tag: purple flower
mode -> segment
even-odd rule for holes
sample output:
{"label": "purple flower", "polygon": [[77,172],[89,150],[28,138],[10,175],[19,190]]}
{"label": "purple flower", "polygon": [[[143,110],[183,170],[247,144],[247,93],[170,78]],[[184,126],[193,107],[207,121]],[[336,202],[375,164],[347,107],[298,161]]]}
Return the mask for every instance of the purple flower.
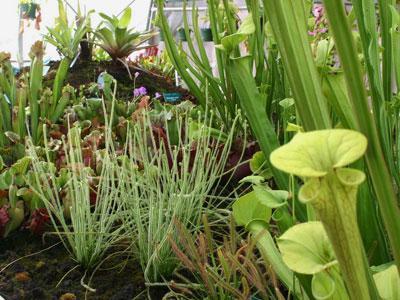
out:
{"label": "purple flower", "polygon": [[134,97],[138,97],[142,96],[147,95],[147,90],[146,88],[142,86],[143,87],[141,87],[134,89],[134,93],[133,91]]}
{"label": "purple flower", "polygon": [[318,17],[322,14],[324,9],[322,5],[315,5],[314,9],[313,10],[314,15],[317,17]]}
{"label": "purple flower", "polygon": [[135,79],[139,77],[140,75],[140,73],[139,72],[135,72],[134,76],[135,78]]}
{"label": "purple flower", "polygon": [[321,5],[316,5],[313,10],[313,13],[316,19],[316,23],[318,23],[323,16],[324,14],[324,7]]}
{"label": "purple flower", "polygon": [[158,92],[155,93],[155,98],[158,99],[162,97],[162,96],[163,95]]}

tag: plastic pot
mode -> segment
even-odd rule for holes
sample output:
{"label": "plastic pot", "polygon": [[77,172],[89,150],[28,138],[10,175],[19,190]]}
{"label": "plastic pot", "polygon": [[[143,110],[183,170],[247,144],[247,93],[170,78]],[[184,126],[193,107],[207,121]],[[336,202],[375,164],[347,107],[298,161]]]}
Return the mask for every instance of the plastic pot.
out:
{"label": "plastic pot", "polygon": [[20,7],[23,17],[26,18],[33,20],[36,18],[36,13],[38,9],[39,5],[36,3],[22,3],[24,4],[20,4]]}
{"label": "plastic pot", "polygon": [[213,41],[213,37],[211,28],[202,28],[200,32],[202,37],[203,41],[207,42],[211,42]]}
{"label": "plastic pot", "polygon": [[163,32],[160,30],[159,33],[159,37],[160,41],[164,42],[165,40]]}
{"label": "plastic pot", "polygon": [[181,41],[187,41],[188,36],[187,38],[185,30],[184,28],[179,28],[178,31],[178,39]]}

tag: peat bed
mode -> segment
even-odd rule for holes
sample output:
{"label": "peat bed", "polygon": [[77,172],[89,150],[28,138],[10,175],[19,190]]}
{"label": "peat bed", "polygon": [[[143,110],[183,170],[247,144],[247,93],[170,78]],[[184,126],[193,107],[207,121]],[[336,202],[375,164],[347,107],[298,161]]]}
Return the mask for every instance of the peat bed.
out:
{"label": "peat bed", "polygon": [[[147,299],[147,294],[141,269],[138,264],[120,256],[106,260],[94,274],[89,286],[97,291],[89,292],[81,283],[81,278],[86,285],[91,274],[84,277],[85,273],[71,258],[60,241],[52,237],[40,238],[26,231],[19,231],[0,241],[0,295],[6,300],[45,300],[49,299],[64,300],[84,299],[115,300],[140,299]],[[150,299],[161,299],[163,295],[154,295]],[[11,262],[15,262],[7,267]]]}

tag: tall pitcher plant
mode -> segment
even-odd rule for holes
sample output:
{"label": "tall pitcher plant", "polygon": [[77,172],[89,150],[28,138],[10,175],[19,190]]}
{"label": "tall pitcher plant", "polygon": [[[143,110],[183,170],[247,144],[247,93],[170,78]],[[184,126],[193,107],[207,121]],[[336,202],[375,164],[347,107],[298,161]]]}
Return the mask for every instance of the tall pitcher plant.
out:
{"label": "tall pitcher plant", "polygon": [[332,244],[350,295],[352,299],[375,299],[377,296],[372,277],[369,272],[367,260],[357,223],[356,206],[358,186],[365,180],[365,174],[361,171],[345,167],[357,160],[365,153],[367,146],[367,140],[363,135],[357,132],[343,129],[333,130],[312,131],[307,133],[298,133],[291,142],[281,147],[272,153],[270,158],[273,165],[279,169],[288,173],[296,175],[304,179],[305,184],[300,188],[299,195],[300,201],[312,205],[323,225]]}
{"label": "tall pitcher plant", "polygon": [[[368,102],[366,85],[363,76],[363,72],[353,35],[342,0],[325,0],[324,3],[330,25],[329,29],[333,34],[337,53],[338,53],[346,85],[342,86],[340,102],[335,106],[329,103],[337,115],[344,111],[345,107],[350,108],[351,114],[345,113],[350,122],[341,122],[354,129],[360,131],[367,137],[369,144],[365,158],[368,169],[367,173],[372,183],[372,194],[375,194],[389,239],[392,252],[398,268],[400,267],[400,211],[397,203],[396,188],[392,179],[394,175],[392,171],[394,153],[388,156],[385,144],[386,139],[384,135],[389,135],[382,117],[382,111],[373,108],[380,107],[380,103],[372,105],[373,113]],[[323,100],[325,98],[321,93],[321,80],[296,80],[302,78],[302,72],[296,73],[299,68],[308,66],[307,72],[317,79],[319,76],[313,62],[313,58],[309,50],[306,33],[305,2],[284,0],[270,1],[264,0],[264,8],[275,37],[289,77],[295,100],[299,115],[302,121],[312,118],[320,108],[310,105],[315,96]],[[377,72],[373,53],[374,47],[369,47],[369,52],[363,53],[369,66],[370,84],[376,86],[377,99],[381,94],[382,88],[377,84],[382,76],[372,75],[372,71]],[[367,20],[367,12],[371,13],[371,6],[366,5],[371,1],[353,1],[357,4],[361,2],[360,9],[364,14],[356,14],[357,20],[360,27],[366,24],[371,27]],[[329,128],[329,124],[319,122],[317,128]],[[305,123],[306,130],[313,129]],[[301,93],[305,90],[315,92]],[[310,112],[306,111],[303,107],[308,107]],[[375,41],[370,41],[370,45],[374,45]],[[299,39],[298,35],[304,37]]]}
{"label": "tall pitcher plant", "polygon": [[[346,80],[349,97],[353,113],[357,123],[356,128],[365,134],[368,139],[370,145],[367,150],[366,157],[366,161],[368,169],[376,195],[390,243],[392,252],[398,269],[400,272],[400,210],[398,204],[396,192],[397,187],[393,179],[397,177],[391,166],[394,164],[394,154],[389,155],[385,149],[385,138],[382,138],[383,133],[390,137],[391,133],[385,132],[385,125],[374,121],[374,117],[381,112],[374,110],[372,114],[369,105],[367,95],[367,91],[364,83],[361,65],[358,59],[353,35],[348,21],[343,3],[335,0],[325,0],[324,2],[334,39]],[[385,19],[389,16],[381,13],[384,11],[390,11],[389,8],[391,1],[379,1],[381,5],[380,16],[382,20],[381,29],[385,32]],[[388,48],[392,46],[387,44],[387,48],[384,53],[383,63],[384,71],[388,68],[387,61],[392,61],[387,56],[391,53]],[[366,12],[372,8],[365,3],[362,11]],[[383,86],[387,85],[385,78],[390,76],[383,74]],[[390,100],[392,93],[386,93],[386,100]],[[368,51],[363,54],[368,58],[370,54]],[[363,20],[358,18],[358,23],[361,24]],[[379,70],[375,70],[378,74],[380,77]],[[370,40],[370,45],[374,42]]]}

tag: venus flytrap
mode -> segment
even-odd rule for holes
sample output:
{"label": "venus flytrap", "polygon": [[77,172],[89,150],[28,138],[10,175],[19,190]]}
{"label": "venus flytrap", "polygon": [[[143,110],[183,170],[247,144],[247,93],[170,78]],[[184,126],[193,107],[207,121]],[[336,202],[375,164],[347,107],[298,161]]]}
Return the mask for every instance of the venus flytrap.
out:
{"label": "venus flytrap", "polygon": [[367,139],[361,134],[355,131],[337,129],[339,130],[324,130],[298,134],[287,144],[274,151],[270,157],[271,163],[277,168],[285,172],[304,178],[305,183],[299,191],[299,199],[304,203],[312,205],[323,225],[332,244],[351,299],[377,299],[377,293],[369,270],[358,227],[356,213],[356,199],[358,187],[365,179],[364,173],[358,170],[345,167],[356,161],[364,155],[367,147]]}

